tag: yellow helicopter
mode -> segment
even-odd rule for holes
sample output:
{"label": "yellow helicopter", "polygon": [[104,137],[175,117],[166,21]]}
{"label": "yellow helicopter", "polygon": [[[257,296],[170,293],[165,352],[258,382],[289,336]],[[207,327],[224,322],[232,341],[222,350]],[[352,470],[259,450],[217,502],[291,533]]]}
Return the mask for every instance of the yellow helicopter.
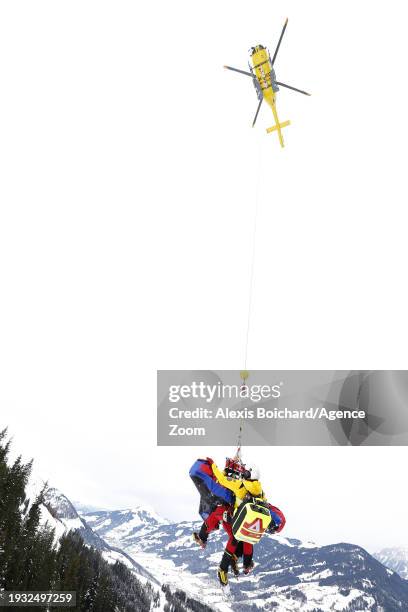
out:
{"label": "yellow helicopter", "polygon": [[279,40],[272,58],[271,58],[268,50],[261,44],[251,48],[251,63],[249,63],[250,72],[239,69],[229,66],[224,66],[226,69],[246,75],[252,78],[256,91],[259,102],[253,122],[252,127],[255,125],[262,103],[264,99],[271,108],[274,116],[275,125],[266,129],[267,133],[277,131],[280,143],[283,148],[284,142],[281,129],[291,124],[290,121],[280,122],[277,114],[276,105],[276,94],[279,90],[279,86],[287,88],[305,95],[312,95],[307,92],[281,82],[277,81],[274,69],[274,65],[288,22],[286,18]]}

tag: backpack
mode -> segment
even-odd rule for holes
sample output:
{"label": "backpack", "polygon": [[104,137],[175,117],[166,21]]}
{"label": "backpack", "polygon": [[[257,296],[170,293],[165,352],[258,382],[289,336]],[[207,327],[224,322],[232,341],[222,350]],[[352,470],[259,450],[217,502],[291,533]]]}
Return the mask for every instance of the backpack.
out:
{"label": "backpack", "polygon": [[270,524],[272,520],[268,505],[262,500],[256,498],[251,501],[245,502],[241,504],[234,515],[232,525],[232,531],[236,540],[253,544],[257,544]]}

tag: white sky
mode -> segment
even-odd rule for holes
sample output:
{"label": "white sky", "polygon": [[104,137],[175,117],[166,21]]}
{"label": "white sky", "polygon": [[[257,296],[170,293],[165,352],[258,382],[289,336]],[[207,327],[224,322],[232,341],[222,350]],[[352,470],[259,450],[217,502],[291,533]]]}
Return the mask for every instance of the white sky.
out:
{"label": "white sky", "polygon": [[[115,508],[148,500],[162,514],[178,519],[195,517],[199,499],[186,474],[191,463],[207,449],[158,449],[155,445],[155,385],[157,368],[220,369],[243,367],[257,145],[262,146],[262,175],[248,368],[406,368],[406,156],[408,95],[406,80],[406,6],[400,2],[260,1],[255,12],[249,2],[75,2],[0,3],[0,170],[0,422],[9,425],[19,451],[36,460],[36,469],[72,498]],[[407,543],[407,448],[266,448],[250,450],[262,467],[264,487],[288,515],[288,535],[326,542],[349,540],[370,548]],[[257,130],[249,129],[257,103],[250,81],[221,69],[224,62],[246,68],[248,48],[259,41],[273,49],[286,15],[291,19],[276,65],[278,79],[313,92],[311,99],[283,90],[278,97],[278,115],[293,122],[285,131],[286,148],[281,152],[275,135],[263,135],[272,118],[264,107]],[[227,452],[220,448],[207,450],[221,461]]]}

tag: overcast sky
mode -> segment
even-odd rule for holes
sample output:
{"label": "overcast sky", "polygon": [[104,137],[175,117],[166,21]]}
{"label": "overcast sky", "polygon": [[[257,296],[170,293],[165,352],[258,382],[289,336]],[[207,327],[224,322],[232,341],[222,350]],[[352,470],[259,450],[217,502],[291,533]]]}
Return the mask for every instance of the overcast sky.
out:
{"label": "overcast sky", "polygon": [[[341,369],[406,368],[406,158],[408,90],[405,77],[407,49],[405,4],[398,2],[261,1],[257,8],[243,1],[71,2],[48,1],[0,4],[0,161],[2,172],[0,188],[0,421],[8,424],[18,450],[35,459],[37,471],[72,498],[117,509],[147,500],[161,513],[175,519],[197,517],[198,496],[186,472],[201,450],[156,448],[156,369],[241,369],[244,357],[257,152],[260,145],[262,164],[248,367],[253,369],[316,368]],[[246,451],[261,464],[264,488],[288,516],[288,535],[325,542],[348,540],[370,548],[407,543],[407,448],[261,448]],[[273,49],[286,16],[290,21],[276,65],[278,79],[314,93],[310,99],[284,90],[278,96],[278,115],[293,122],[285,131],[286,148],[280,151],[275,134],[265,136],[272,117],[263,107],[256,130],[249,128],[258,103],[250,81],[221,69],[225,62],[246,69],[249,46],[261,42]],[[221,462],[231,449],[207,449]]]}

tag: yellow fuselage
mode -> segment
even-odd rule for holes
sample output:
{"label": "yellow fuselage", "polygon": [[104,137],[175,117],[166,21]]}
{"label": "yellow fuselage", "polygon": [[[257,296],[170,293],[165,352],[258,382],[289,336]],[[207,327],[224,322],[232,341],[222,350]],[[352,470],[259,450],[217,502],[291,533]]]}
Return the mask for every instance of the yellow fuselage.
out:
{"label": "yellow fuselage", "polygon": [[259,49],[256,46],[251,58],[253,71],[257,79],[262,91],[264,99],[273,110],[276,100],[272,85],[272,67],[268,51],[263,48]]}
{"label": "yellow fuselage", "polygon": [[251,57],[252,69],[261,89],[264,99],[272,110],[275,122],[275,125],[267,129],[268,134],[274,131],[277,131],[280,143],[283,148],[284,143],[281,129],[291,123],[287,121],[280,123],[277,113],[276,106],[276,96],[273,85],[273,69],[269,53],[265,48],[258,44],[253,50]]}

